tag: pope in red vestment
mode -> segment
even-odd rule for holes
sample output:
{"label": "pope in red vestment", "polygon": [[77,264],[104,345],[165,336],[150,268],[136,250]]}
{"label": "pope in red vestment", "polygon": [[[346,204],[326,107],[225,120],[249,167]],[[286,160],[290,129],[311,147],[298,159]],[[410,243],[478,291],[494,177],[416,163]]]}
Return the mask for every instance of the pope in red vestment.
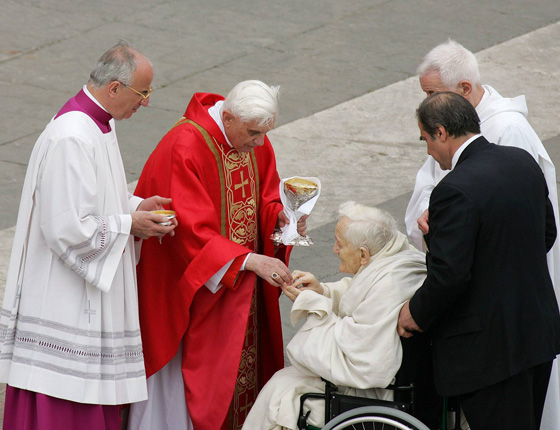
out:
{"label": "pope in red vestment", "polygon": [[[214,94],[197,93],[192,98],[182,119],[165,135],[148,160],[134,193],[139,196],[164,195],[172,198],[171,209],[176,212],[179,223],[174,237],[165,237],[160,245],[157,239],[143,241],[138,271],[140,321],[147,376],[157,372],[171,360],[182,344],[182,368],[187,408],[195,429],[240,428],[260,388],[283,364],[283,347],[278,299],[280,290],[259,278],[254,271],[241,269],[249,253],[254,252],[279,259],[287,265],[290,247],[275,248],[269,238],[278,222],[282,206],[279,196],[279,181],[273,148],[264,133],[258,146],[239,150],[229,144],[220,127],[207,110],[225,98]],[[225,266],[227,270],[220,281],[222,287],[214,293],[204,285]]]}

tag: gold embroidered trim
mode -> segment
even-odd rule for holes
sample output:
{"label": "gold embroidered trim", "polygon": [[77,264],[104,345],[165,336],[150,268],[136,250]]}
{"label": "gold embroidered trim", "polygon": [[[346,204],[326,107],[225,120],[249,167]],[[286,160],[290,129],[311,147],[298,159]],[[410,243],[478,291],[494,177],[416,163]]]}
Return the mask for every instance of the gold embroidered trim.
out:
{"label": "gold embroidered trim", "polygon": [[221,193],[221,232],[222,236],[227,237],[226,220],[226,205],[224,172],[221,157],[216,148],[218,146],[214,139],[209,134],[204,128],[192,120],[183,118],[173,127],[175,127],[181,124],[186,123],[192,124],[202,135],[207,145],[214,155],[217,163]]}

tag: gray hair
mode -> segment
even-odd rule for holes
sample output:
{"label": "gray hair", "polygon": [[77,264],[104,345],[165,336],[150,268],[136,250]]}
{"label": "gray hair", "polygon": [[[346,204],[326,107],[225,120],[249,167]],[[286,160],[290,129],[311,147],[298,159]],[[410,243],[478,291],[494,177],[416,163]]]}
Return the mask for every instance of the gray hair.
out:
{"label": "gray hair", "polygon": [[131,85],[133,74],[137,68],[136,60],[139,53],[127,41],[121,40],[119,42],[103,54],[98,60],[90,74],[89,83],[95,88],[100,88],[114,81],[118,81],[125,85]]}
{"label": "gray hair", "polygon": [[262,82],[257,80],[248,80],[237,84],[229,93],[225,99],[223,106],[223,110],[228,110],[234,117],[238,118],[243,122],[249,122],[256,121],[259,126],[272,126],[276,118],[278,111],[278,106],[279,86],[270,87]]}
{"label": "gray hair", "polygon": [[340,204],[339,211],[340,218],[347,217],[349,220],[344,234],[346,239],[358,249],[364,245],[369,251],[371,256],[375,255],[389,243],[397,234],[397,225],[395,219],[387,212],[378,208],[370,207],[350,201]]}
{"label": "gray hair", "polygon": [[430,51],[424,58],[417,70],[418,75],[421,77],[433,71],[439,73],[443,85],[450,90],[454,90],[461,81],[469,81],[473,86],[480,85],[480,74],[477,60],[474,54],[455,41],[448,38],[448,41],[437,46]]}

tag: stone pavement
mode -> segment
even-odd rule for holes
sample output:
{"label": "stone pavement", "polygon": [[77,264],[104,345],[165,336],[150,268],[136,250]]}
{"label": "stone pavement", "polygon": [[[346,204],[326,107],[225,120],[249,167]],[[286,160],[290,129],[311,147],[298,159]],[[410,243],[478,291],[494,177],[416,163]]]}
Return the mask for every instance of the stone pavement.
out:
{"label": "stone pavement", "polygon": [[[255,0],[188,2],[176,0],[134,0],[88,2],[84,0],[3,0],[0,18],[0,93],[3,99],[0,110],[0,197],[5,203],[0,206],[0,292],[3,290],[21,189],[30,150],[45,125],[65,101],[86,82],[91,67],[100,54],[120,38],[127,39],[150,57],[155,67],[154,91],[148,108],[139,111],[132,119],[118,123],[118,133],[127,175],[132,190],[147,157],[167,129],[180,117],[194,91],[226,93],[237,81],[256,78],[282,87],[281,110],[277,128],[269,134],[277,155],[280,176],[319,176],[324,187],[309,223],[316,246],[294,250],[290,267],[312,271],[321,280],[338,278],[338,259],[331,252],[337,206],[347,199],[387,208],[401,223],[416,172],[426,157],[424,143],[419,143],[414,111],[423,96],[415,76],[415,68],[429,49],[450,36],[478,54],[483,82],[491,84],[505,96],[527,95],[531,122],[556,164],[560,166],[560,5],[557,0],[458,0],[356,0],[348,1],[326,0],[286,1]],[[290,302],[281,298],[283,314],[288,315]],[[286,341],[294,331],[285,320]],[[472,20],[464,17],[466,11],[474,11]]]}

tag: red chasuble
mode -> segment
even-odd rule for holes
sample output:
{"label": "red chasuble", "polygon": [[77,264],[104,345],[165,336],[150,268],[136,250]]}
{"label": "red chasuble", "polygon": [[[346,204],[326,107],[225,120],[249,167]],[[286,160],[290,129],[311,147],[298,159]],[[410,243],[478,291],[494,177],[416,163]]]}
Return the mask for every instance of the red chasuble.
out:
{"label": "red chasuble", "polygon": [[[173,198],[170,209],[175,210],[179,223],[174,237],[164,237],[162,245],[154,238],[143,242],[138,272],[140,319],[147,376],[157,372],[176,354],[181,340],[183,344],[182,364],[187,406],[195,428],[199,430],[215,430],[221,428],[231,404],[244,416],[251,402],[244,403],[244,395],[233,397],[246,378],[240,377],[236,387],[238,372],[253,359],[245,354],[254,346],[258,347],[258,379],[261,386],[283,365],[283,347],[278,299],[280,290],[257,278],[253,272],[239,270],[247,253],[253,251],[280,258],[287,264],[290,248],[281,248],[275,251],[270,238],[282,207],[279,196],[279,181],[273,149],[267,138],[264,145],[248,153],[241,153],[229,146],[218,126],[208,114],[208,109],[224,97],[212,94],[196,93],[190,103],[183,119],[165,135],[148,160],[140,178],[135,194],[144,198],[154,194]],[[234,262],[222,280],[223,287],[214,295],[203,285],[232,258]],[[248,322],[252,302],[256,306],[259,317]],[[250,340],[254,324],[258,329],[257,346]]]}

